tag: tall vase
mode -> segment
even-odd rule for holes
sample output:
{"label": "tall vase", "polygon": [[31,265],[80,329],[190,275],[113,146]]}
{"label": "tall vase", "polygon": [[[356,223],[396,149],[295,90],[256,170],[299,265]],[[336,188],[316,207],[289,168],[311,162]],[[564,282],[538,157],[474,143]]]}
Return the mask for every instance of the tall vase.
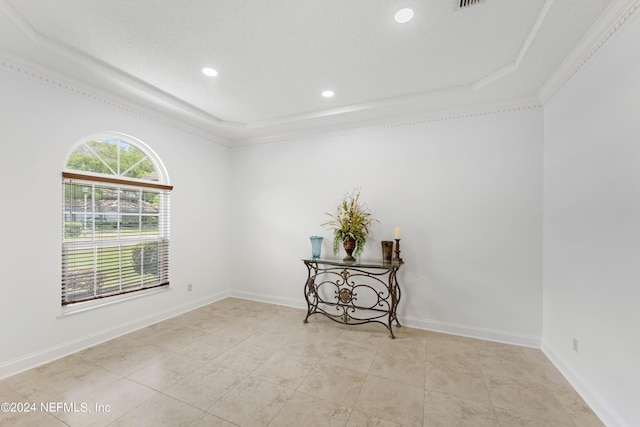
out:
{"label": "tall vase", "polygon": [[311,236],[310,238],[312,249],[312,258],[315,259],[319,259],[321,255],[321,249],[322,245],[323,237],[319,236]]}
{"label": "tall vase", "polygon": [[343,241],[343,246],[347,254],[347,256],[342,260],[344,261],[353,262],[351,261],[356,261],[356,260],[352,255],[356,247],[356,240],[352,238],[348,238]]}
{"label": "tall vase", "polygon": [[392,260],[393,248],[393,241],[382,241],[381,244],[382,246],[383,262],[391,262]]}

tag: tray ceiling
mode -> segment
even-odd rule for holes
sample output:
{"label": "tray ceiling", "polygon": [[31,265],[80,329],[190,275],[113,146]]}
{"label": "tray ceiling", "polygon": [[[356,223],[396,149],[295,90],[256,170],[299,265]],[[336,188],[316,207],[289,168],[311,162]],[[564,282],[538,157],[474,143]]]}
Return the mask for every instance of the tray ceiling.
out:
{"label": "tray ceiling", "polygon": [[[22,0],[0,0],[0,49],[80,83],[163,112],[196,127],[233,142],[318,129],[345,126],[396,117],[509,100],[532,99],[610,5],[611,0],[481,0],[460,8],[459,0],[390,1],[386,0],[250,0],[191,0],[187,2],[163,0],[66,0],[62,1]],[[415,11],[414,20],[400,25],[392,19],[397,10],[410,5]],[[205,65],[217,69],[217,77],[207,77],[200,72]],[[336,93],[329,99],[320,95],[325,89]]]}

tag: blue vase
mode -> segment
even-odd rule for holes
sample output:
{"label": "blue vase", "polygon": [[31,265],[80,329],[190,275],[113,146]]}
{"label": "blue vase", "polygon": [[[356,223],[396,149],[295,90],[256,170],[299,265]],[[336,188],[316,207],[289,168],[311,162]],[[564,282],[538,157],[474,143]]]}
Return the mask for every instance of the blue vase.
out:
{"label": "blue vase", "polygon": [[311,236],[310,239],[312,247],[312,258],[315,259],[319,259],[321,255],[321,249],[322,245],[323,237],[319,236]]}

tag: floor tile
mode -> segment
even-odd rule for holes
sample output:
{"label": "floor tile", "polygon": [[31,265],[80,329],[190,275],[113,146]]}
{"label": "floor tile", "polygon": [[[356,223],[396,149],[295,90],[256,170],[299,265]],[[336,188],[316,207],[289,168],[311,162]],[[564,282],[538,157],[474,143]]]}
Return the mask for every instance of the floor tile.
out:
{"label": "floor tile", "polygon": [[390,340],[382,341],[378,347],[378,352],[386,353],[414,359],[426,360],[427,339],[425,334],[410,332],[417,330],[405,327],[397,330],[395,334],[397,338]]}
{"label": "floor tile", "polygon": [[177,323],[175,323],[173,319],[168,319],[135,331],[131,333],[126,335],[126,338],[134,339],[140,341],[150,344],[157,342],[160,336],[181,326]]}
{"label": "floor tile", "polygon": [[462,369],[446,364],[441,364],[437,366],[427,362],[426,369],[425,390],[442,393],[457,397],[462,399],[474,401],[485,404],[491,404],[491,399],[485,382],[485,378],[481,370],[473,371]]}
{"label": "floor tile", "polygon": [[209,313],[203,312],[196,310],[195,310],[176,316],[170,319],[171,323],[177,326],[186,327],[190,327],[195,329],[206,330],[209,325],[218,320],[222,320],[225,318],[219,316],[217,317]]}
{"label": "floor tile", "polygon": [[113,422],[109,427],[128,427],[132,426],[141,427],[171,427],[188,426],[198,418],[203,412],[203,411],[171,397],[158,393],[153,397]]}
{"label": "floor tile", "polygon": [[413,386],[369,375],[366,379],[356,403],[353,409],[376,416],[380,418],[387,419],[407,427],[422,426],[424,413],[424,388]]}
{"label": "floor tile", "polygon": [[315,337],[304,332],[295,337],[297,338],[291,341],[284,346],[283,346],[281,350],[294,355],[305,357],[313,357],[318,358],[323,357],[334,347],[333,345],[334,341],[330,339]]}
{"label": "floor tile", "polygon": [[214,363],[248,375],[254,371],[264,363],[278,351],[274,348],[266,348],[248,344],[246,342],[242,342],[223,353],[214,359]]}
{"label": "floor tile", "polygon": [[585,427],[600,427],[605,426],[601,421],[587,405],[575,390],[565,387],[560,388],[554,388],[553,393],[558,399],[569,415],[570,418],[576,426]]}
{"label": "floor tile", "polygon": [[32,402],[4,384],[0,381],[0,403],[10,406],[4,406],[0,412],[0,426],[24,427],[39,426],[37,427],[56,426],[62,426],[66,425],[54,417],[42,411],[39,403]]}
{"label": "floor tile", "polygon": [[203,410],[208,408],[226,394],[246,376],[238,372],[216,364],[210,361],[209,363],[198,369],[164,390],[162,392]]}
{"label": "floor tile", "polygon": [[26,399],[14,390],[9,387],[4,381],[0,381],[0,402],[17,402],[21,400],[25,400]]}
{"label": "floor tile", "polygon": [[389,336],[389,332],[384,326],[380,325],[371,326],[367,325],[352,325],[345,329],[338,339],[338,341],[357,344],[367,347],[372,347],[376,349],[383,344],[388,344],[392,340]]}
{"label": "floor tile", "polygon": [[279,328],[270,327],[266,327],[261,329],[259,333],[254,334],[246,339],[244,343],[254,346],[276,351],[280,350],[284,346],[294,338],[290,333]]}
{"label": "floor tile", "polygon": [[236,424],[249,427],[254,426],[266,426],[275,416],[278,412],[285,404],[294,391],[262,380],[251,378],[247,378],[240,383],[221,399],[206,411],[218,417]]}
{"label": "floor tile", "polygon": [[488,376],[486,379],[488,388],[493,404],[496,408],[500,408],[508,410],[514,413],[520,413],[570,425],[572,422],[567,412],[559,401],[549,389],[537,383],[519,380],[503,377],[494,377]]}
{"label": "floor tile", "polygon": [[257,333],[264,328],[265,324],[261,320],[234,317],[242,314],[228,314],[228,316],[222,324],[216,329],[209,332],[217,335],[239,339],[243,340]]}
{"label": "floor tile", "polygon": [[208,363],[208,359],[196,354],[185,354],[172,352],[167,350],[158,360],[129,375],[128,378],[152,388],[156,390],[162,390],[182,379],[190,373]]}
{"label": "floor tile", "polygon": [[465,338],[433,333],[427,337],[427,341],[426,360],[436,366],[447,365],[462,369],[473,371],[479,370],[481,366],[477,350],[473,340]]}
{"label": "floor tile", "polygon": [[189,327],[182,327],[182,326],[166,332],[157,336],[156,340],[153,344],[159,347],[178,352],[185,352],[185,348],[197,341],[207,334],[205,333],[207,332]]}
{"label": "floor tile", "polygon": [[[317,315],[302,323],[307,311],[235,298],[227,298],[0,381],[0,402],[36,402],[36,413],[0,412],[0,425],[93,427],[102,426],[283,426],[412,427],[416,426],[603,427],[602,423],[541,350],[394,326],[395,340],[381,324],[345,325]],[[38,402],[58,402],[90,406],[92,413],[41,411]]]}
{"label": "floor tile", "polygon": [[566,424],[525,414],[517,413],[500,408],[495,408],[495,412],[497,416],[501,426],[510,427],[587,427],[582,424]]}
{"label": "floor tile", "polygon": [[542,373],[542,366],[533,359],[526,356],[520,347],[512,345],[488,342],[484,342],[481,344],[476,344],[479,359],[482,370],[487,375],[500,376],[540,383],[545,383],[545,379]]}
{"label": "floor tile", "polygon": [[322,399],[346,406],[351,407],[355,404],[367,376],[360,372],[327,364],[321,363],[311,372],[297,390]]}
{"label": "floor tile", "polygon": [[367,346],[360,344],[341,341],[334,341],[326,345],[326,352],[321,356],[324,363],[358,371],[366,374],[369,370],[377,353],[376,347]]}
{"label": "floor tile", "polygon": [[28,412],[0,413],[0,425],[4,426],[19,427],[66,427],[68,425],[48,413],[37,410],[36,412]]}
{"label": "floor tile", "polygon": [[130,380],[123,378],[82,398],[83,402],[87,404],[87,412],[63,412],[55,414],[56,418],[60,419],[70,426],[77,427],[92,427],[105,426],[112,422],[143,403],[157,395],[156,391]]}
{"label": "floor tile", "polygon": [[299,336],[308,336],[317,339],[325,339],[333,341],[337,340],[341,337],[345,330],[345,326],[330,320],[323,316],[318,314],[316,314],[308,318],[308,323],[303,323],[303,328]]}
{"label": "floor tile", "polygon": [[431,391],[427,391],[425,395],[424,414],[424,426],[433,427],[448,427],[452,426],[461,427],[499,427],[500,425],[492,405],[461,399],[448,395]]}
{"label": "floor tile", "polygon": [[81,401],[83,397],[120,379],[120,376],[101,367],[85,361],[76,354],[47,364],[4,380],[5,384],[23,396],[34,402],[70,402]]}
{"label": "floor tile", "polygon": [[189,427],[237,427],[237,425],[229,422],[213,415],[205,412],[193,422],[189,424]]}
{"label": "floor tile", "polygon": [[368,414],[356,410],[352,410],[349,420],[346,425],[346,427],[402,427],[400,424]]}
{"label": "floor tile", "polygon": [[[316,398],[301,392],[295,392],[289,399],[269,424],[269,427],[289,427],[293,426],[316,427],[340,427],[345,426],[350,414],[350,409],[344,406],[331,402]],[[359,426],[364,427],[364,423]]]}
{"label": "floor tile", "polygon": [[136,371],[163,357],[164,350],[156,346],[124,336],[90,348],[79,353],[80,356],[87,361],[94,363],[104,368],[124,376]]}
{"label": "floor tile", "polygon": [[423,359],[415,359],[379,351],[376,355],[368,374],[420,387],[424,387],[425,383],[425,377],[426,365]]}
{"label": "floor tile", "polygon": [[209,360],[213,360],[221,354],[233,347],[244,340],[244,338],[232,337],[233,336],[217,335],[212,333],[208,333],[195,342],[185,347],[184,350],[184,354],[194,354],[205,358]]}
{"label": "floor tile", "polygon": [[562,389],[574,391],[574,390],[568,382],[556,367],[552,363],[541,350],[532,348],[522,347],[521,349],[527,358],[536,364],[536,370],[544,384],[558,389]]}
{"label": "floor tile", "polygon": [[268,381],[281,386],[290,388],[295,390],[305,379],[309,375],[321,359],[318,358],[292,355],[284,351],[280,351],[275,354],[252,373],[252,377]]}

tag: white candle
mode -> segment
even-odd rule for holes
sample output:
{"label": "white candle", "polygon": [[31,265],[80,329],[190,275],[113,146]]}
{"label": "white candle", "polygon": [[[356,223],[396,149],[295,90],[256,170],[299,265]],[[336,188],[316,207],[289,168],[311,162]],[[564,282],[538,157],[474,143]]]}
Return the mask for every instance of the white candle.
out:
{"label": "white candle", "polygon": [[396,227],[394,231],[394,235],[395,239],[400,239],[401,233],[401,231],[399,227]]}

